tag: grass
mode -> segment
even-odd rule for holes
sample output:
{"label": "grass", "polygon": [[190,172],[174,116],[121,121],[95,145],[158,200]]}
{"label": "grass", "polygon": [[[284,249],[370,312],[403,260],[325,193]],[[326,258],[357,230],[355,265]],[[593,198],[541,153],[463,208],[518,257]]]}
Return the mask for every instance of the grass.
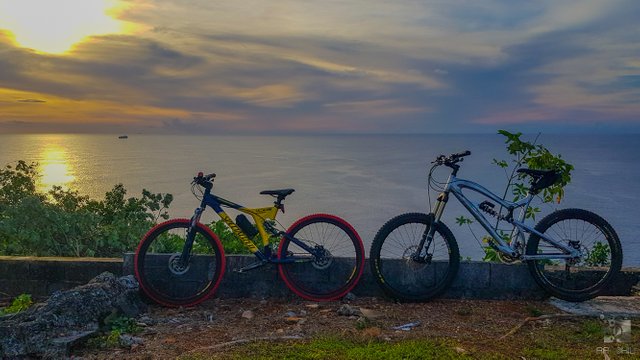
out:
{"label": "grass", "polygon": [[599,319],[558,320],[547,324],[541,322],[531,326],[526,326],[511,337],[504,340],[461,342],[457,340],[441,338],[424,338],[384,341],[379,338],[320,336],[307,341],[287,342],[259,342],[180,357],[181,360],[230,359],[365,359],[486,359],[494,360],[518,358],[523,357],[527,359],[603,359],[603,354],[598,352],[597,348],[609,345],[611,359],[633,359],[635,355],[616,355],[617,348],[640,343],[640,335],[634,331],[632,341],[628,344],[603,344],[603,324]]}
{"label": "grass", "polygon": [[455,349],[455,345],[449,342],[429,339],[423,339],[407,340],[393,343],[379,340],[361,341],[332,337],[326,337],[311,340],[307,342],[287,343],[258,342],[235,348],[230,351],[219,351],[206,355],[202,354],[180,357],[181,360],[195,360],[223,358],[228,359],[288,359],[292,360],[319,359],[353,359],[357,360],[398,359],[469,359],[472,358],[458,353]]}

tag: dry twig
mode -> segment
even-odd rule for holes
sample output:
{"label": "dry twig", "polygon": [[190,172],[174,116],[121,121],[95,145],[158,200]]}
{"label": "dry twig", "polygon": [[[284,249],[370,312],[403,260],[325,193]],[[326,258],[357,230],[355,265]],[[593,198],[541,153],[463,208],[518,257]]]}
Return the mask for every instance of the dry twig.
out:
{"label": "dry twig", "polygon": [[504,335],[499,338],[500,341],[512,335],[525,325],[530,322],[549,319],[558,318],[570,318],[589,317],[593,317],[589,315],[575,314],[546,314],[548,315],[543,315],[536,317],[528,317],[521,323],[517,325]]}
{"label": "dry twig", "polygon": [[294,335],[290,336],[275,336],[261,337],[241,339],[226,342],[204,347],[193,349],[186,353],[191,353],[203,351],[213,350],[225,347],[238,345],[252,342],[261,341],[271,341],[294,340],[300,340],[305,339],[301,336]]}

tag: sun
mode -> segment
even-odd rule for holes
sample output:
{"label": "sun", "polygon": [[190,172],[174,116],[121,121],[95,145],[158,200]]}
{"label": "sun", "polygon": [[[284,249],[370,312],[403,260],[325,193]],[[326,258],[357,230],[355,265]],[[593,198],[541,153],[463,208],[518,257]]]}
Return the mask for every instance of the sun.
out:
{"label": "sun", "polygon": [[116,0],[0,0],[0,28],[11,32],[17,45],[34,50],[38,52],[59,54],[70,50],[73,45],[92,35],[96,35],[122,32],[125,24],[110,16],[117,8]]}

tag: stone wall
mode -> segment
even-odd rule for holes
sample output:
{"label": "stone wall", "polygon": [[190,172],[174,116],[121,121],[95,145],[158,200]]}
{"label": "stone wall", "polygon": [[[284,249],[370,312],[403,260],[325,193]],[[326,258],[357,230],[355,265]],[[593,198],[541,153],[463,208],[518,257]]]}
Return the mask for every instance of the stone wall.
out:
{"label": "stone wall", "polygon": [[[0,298],[13,297],[22,293],[29,293],[36,297],[48,296],[56,290],[67,289],[84,283],[104,271],[109,271],[117,275],[133,274],[133,254],[126,254],[123,259],[15,257],[0,257]],[[521,264],[514,265],[480,262],[462,262],[457,277],[451,287],[443,297],[448,298],[493,299],[540,299],[545,297],[530,275],[526,266]],[[227,266],[224,278],[218,291],[218,296],[227,298],[244,297],[294,297],[279,277],[276,266],[269,264],[248,272],[239,273],[235,270],[255,261],[253,256],[232,255],[227,257]],[[636,285],[640,277],[640,269],[630,268],[624,270],[606,294],[611,295],[630,295],[632,286]],[[370,274],[367,262],[364,274],[354,293],[359,296],[382,296],[381,291]]]}
{"label": "stone wall", "polygon": [[14,297],[25,292],[35,297],[44,297],[48,296],[57,290],[62,290],[85,284],[97,275],[105,271],[111,272],[118,276],[122,274],[123,259],[103,258],[75,258],[47,257],[18,257],[0,256],[0,298]]}

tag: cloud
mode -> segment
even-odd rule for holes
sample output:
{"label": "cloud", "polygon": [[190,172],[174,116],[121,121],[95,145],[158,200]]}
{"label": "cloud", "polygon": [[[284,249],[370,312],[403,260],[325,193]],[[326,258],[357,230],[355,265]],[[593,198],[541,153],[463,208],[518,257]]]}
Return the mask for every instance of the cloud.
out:
{"label": "cloud", "polygon": [[[632,0],[588,1],[567,3],[548,0],[524,3],[502,0],[477,2],[351,1],[265,1],[215,2],[200,0],[127,0],[117,13],[119,19],[136,25],[137,32],[88,37],[65,55],[49,55],[18,48],[8,32],[0,31],[0,98],[3,108],[0,121],[16,120],[37,123],[72,123],[94,129],[107,124],[132,126],[143,131],[174,132],[451,132],[492,131],[500,125],[524,125],[551,129],[562,120],[577,125],[597,122],[634,124],[639,128],[640,29],[635,25],[640,3]],[[30,100],[48,99],[38,106],[18,106]]]}
{"label": "cloud", "polygon": [[16,100],[17,102],[26,103],[44,103],[47,101],[45,100],[32,98],[28,98],[26,99],[20,99]]}

